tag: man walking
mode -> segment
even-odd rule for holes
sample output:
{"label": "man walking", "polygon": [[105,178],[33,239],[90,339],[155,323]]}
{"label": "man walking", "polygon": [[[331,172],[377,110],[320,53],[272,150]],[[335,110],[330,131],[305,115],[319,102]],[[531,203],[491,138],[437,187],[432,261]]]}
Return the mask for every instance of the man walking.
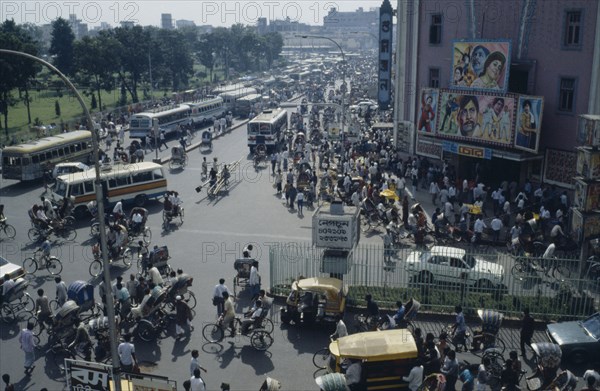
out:
{"label": "man walking", "polygon": [[222,278],[219,280],[219,284],[215,285],[213,295],[213,303],[217,308],[217,316],[219,316],[223,313],[224,309],[224,300],[223,295],[224,291],[229,293],[228,289],[224,284],[226,279]]}
{"label": "man walking", "polygon": [[194,330],[192,323],[191,325],[192,315],[191,310],[185,301],[182,300],[182,296],[178,295],[176,297],[176,302],[175,306],[176,310],[176,339],[178,340],[183,337],[184,333],[183,326],[188,325],[190,332]]}
{"label": "man walking", "polygon": [[526,357],[525,350],[525,344],[531,348],[531,342],[534,332],[534,327],[535,323],[534,318],[530,316],[530,312],[528,308],[525,308],[523,312],[524,316],[522,321],[522,325],[520,333],[520,340],[521,356]]}
{"label": "man walking", "polygon": [[34,326],[33,322],[28,322],[26,329],[23,329],[19,337],[19,340],[21,347],[25,354],[25,360],[24,365],[25,369],[25,373],[28,377],[35,367],[34,363],[35,359],[35,355],[34,351],[35,347],[34,336],[32,331]]}
{"label": "man walking", "polygon": [[56,289],[56,299],[60,308],[62,306],[67,300],[67,288],[66,284],[62,280],[60,276],[56,276],[58,277],[55,277]]}
{"label": "man walking", "polygon": [[137,367],[137,361],[135,353],[135,349],[134,344],[130,343],[131,337],[130,333],[123,336],[124,341],[118,347],[118,352],[121,364],[121,368],[123,372],[127,372],[131,373],[135,364]]}

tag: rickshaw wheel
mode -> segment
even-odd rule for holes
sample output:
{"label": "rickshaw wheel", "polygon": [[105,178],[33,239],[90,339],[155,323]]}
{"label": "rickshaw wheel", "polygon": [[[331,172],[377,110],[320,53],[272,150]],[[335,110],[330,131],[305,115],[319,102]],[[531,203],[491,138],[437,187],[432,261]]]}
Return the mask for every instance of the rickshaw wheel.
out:
{"label": "rickshaw wheel", "polygon": [[142,341],[148,342],[154,340],[156,332],[155,328],[151,322],[145,319],[143,319],[138,323],[137,328],[137,334]]}
{"label": "rickshaw wheel", "polygon": [[322,369],[326,369],[330,355],[330,351],[328,347],[326,347],[319,350],[314,354],[312,359],[313,363],[317,368]]}
{"label": "rickshaw wheel", "polygon": [[261,329],[262,329],[266,331],[266,332],[270,334],[271,333],[274,331],[274,325],[270,318],[265,318],[262,320]]}
{"label": "rickshaw wheel", "polygon": [[216,343],[222,341],[224,337],[224,330],[217,324],[208,324],[203,327],[202,332],[203,336],[208,342],[212,343]]}
{"label": "rickshaw wheel", "polygon": [[149,245],[151,241],[152,237],[152,233],[149,227],[144,227],[143,236],[143,242],[147,245]]}
{"label": "rickshaw wheel", "polygon": [[95,260],[90,264],[89,271],[90,275],[94,277],[96,277],[101,274],[103,267],[102,268],[102,264],[99,260]]}
{"label": "rickshaw wheel", "polygon": [[197,303],[194,293],[188,290],[182,295],[183,297],[183,299],[187,304],[190,309],[194,309],[196,307]]}
{"label": "rickshaw wheel", "polygon": [[174,170],[176,166],[175,162],[171,159],[169,162],[169,169]]}
{"label": "rickshaw wheel", "polygon": [[33,312],[35,308],[35,302],[33,298],[27,293],[24,293],[22,297],[21,298],[21,305],[22,303],[24,309],[28,312],[33,313]]}
{"label": "rickshaw wheel", "polygon": [[131,265],[133,261],[134,255],[130,248],[128,248],[124,250],[122,257],[123,263],[129,268]]}
{"label": "rickshaw wheel", "polygon": [[251,333],[250,340],[251,344],[253,348],[260,351],[264,351],[268,349],[273,343],[273,339],[269,333],[264,330],[260,329]]}
{"label": "rickshaw wheel", "polygon": [[33,242],[36,243],[40,241],[42,237],[41,233],[38,229],[34,228],[30,228],[32,229],[29,229],[28,234],[29,239]]}
{"label": "rickshaw wheel", "polygon": [[3,305],[0,310],[2,319],[5,323],[12,323],[14,322],[16,318],[14,312],[11,307],[7,304]]}

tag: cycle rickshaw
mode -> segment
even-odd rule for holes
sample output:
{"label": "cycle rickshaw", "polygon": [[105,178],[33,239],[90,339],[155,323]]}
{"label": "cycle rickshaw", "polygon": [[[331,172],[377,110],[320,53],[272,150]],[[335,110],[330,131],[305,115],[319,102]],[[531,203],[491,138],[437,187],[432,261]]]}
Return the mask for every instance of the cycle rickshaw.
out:
{"label": "cycle rickshaw", "polygon": [[15,284],[7,293],[6,297],[2,297],[2,304],[0,309],[2,320],[7,323],[11,323],[15,321],[18,313],[22,310],[29,312],[32,315],[35,308],[35,300],[27,293],[25,291],[29,284],[28,281],[23,278],[19,278],[15,280]]}
{"label": "cycle rickshaw", "polygon": [[[246,332],[243,331],[242,322],[239,317],[235,317],[233,320],[236,330],[240,330],[242,331],[240,335],[249,337],[251,346],[256,350],[261,351],[265,351],[273,344],[272,329],[270,331],[264,328],[263,327],[268,311],[263,311],[262,315],[254,320]],[[225,338],[225,327],[222,323],[222,317],[215,323],[205,325],[202,330],[203,336],[209,343],[219,343]],[[272,326],[272,321],[269,325]]]}
{"label": "cycle rickshaw", "polygon": [[208,130],[207,130],[202,133],[201,141],[201,145],[208,148],[208,150],[212,150],[212,133]]}
{"label": "cycle rickshaw", "polygon": [[[46,330],[48,334],[49,345],[51,346],[59,341],[71,340],[76,331],[77,324],[80,319],[79,314],[81,309],[74,300],[68,300],[62,305],[54,315],[52,319],[51,324]],[[41,333],[43,325],[38,321],[37,317],[33,317],[28,320],[33,322],[34,326],[33,333],[38,338]]]}
{"label": "cycle rickshaw", "polygon": [[267,156],[267,148],[265,144],[260,144],[255,147],[253,161],[254,159],[254,166],[257,167],[259,166],[261,162],[266,162]]}
{"label": "cycle rickshaw", "polygon": [[74,301],[79,306],[78,315],[82,321],[87,321],[90,319],[96,318],[102,314],[102,310],[99,304],[95,302],[94,295],[94,285],[91,284],[85,281],[74,281],[68,285],[67,292],[68,300]]}
{"label": "cycle rickshaw", "polygon": [[157,268],[160,273],[162,277],[167,277],[172,270],[168,262],[170,258],[169,251],[167,246],[163,246],[161,247],[155,246],[153,250],[147,253],[146,257],[141,251],[141,247],[138,251],[139,254],[137,264],[138,272],[137,274],[141,276],[146,277],[149,269],[148,265],[151,264]]}
{"label": "cycle rickshaw", "polygon": [[193,292],[188,289],[191,287],[193,282],[193,277],[187,274],[182,274],[167,288],[168,292],[165,304],[169,306],[170,310],[175,310],[175,306],[176,298],[179,294],[181,296],[183,301],[188,305],[190,309],[194,309],[197,305],[197,301]]}
{"label": "cycle rickshaw", "polygon": [[168,227],[175,218],[179,217],[180,225],[184,223],[184,209],[182,204],[176,206],[172,205],[170,209],[163,209],[163,225],[166,230]]}
{"label": "cycle rickshaw", "polygon": [[[147,209],[140,207],[133,207],[129,215],[127,231],[128,237],[129,242],[132,242],[137,237],[141,236],[144,243],[148,244],[151,242],[152,234],[151,229],[146,225],[148,218],[149,213]],[[142,222],[135,228],[132,220],[133,216],[138,212],[142,217]]]}
{"label": "cycle rickshaw", "polygon": [[169,167],[171,170],[178,169],[182,169],[186,166],[188,161],[188,157],[185,150],[182,146],[176,146],[171,148],[171,158],[169,162]]}
{"label": "cycle rickshaw", "polygon": [[291,291],[286,301],[286,306],[281,309],[281,321],[286,324],[293,322],[297,325],[303,324],[312,324],[316,322],[334,323],[343,317],[346,307],[346,302],[348,291],[347,286],[343,284],[342,280],[326,277],[315,277],[298,280],[292,283]]}
{"label": "cycle rickshaw", "polygon": [[168,294],[167,289],[160,289],[152,292],[150,298],[142,309],[139,305],[131,309],[131,315],[137,322],[136,332],[139,338],[144,341],[147,342],[154,340],[163,332],[167,330],[171,316],[165,312],[165,304]]}
{"label": "cycle rickshaw", "polygon": [[503,314],[493,310],[485,309],[479,309],[476,311],[481,322],[481,329],[473,330],[472,340],[471,344],[475,354],[483,352],[483,356],[491,354],[500,354],[502,357],[506,348],[505,342],[498,336],[503,318]]}
{"label": "cycle rickshaw", "polygon": [[527,378],[527,388],[531,391],[537,391],[550,390],[549,386],[557,376],[557,373],[560,366],[562,356],[562,352],[559,345],[548,342],[543,342],[541,343],[533,343],[531,347],[535,354],[536,370],[532,376]]}
{"label": "cycle rickshaw", "polygon": [[259,262],[252,258],[241,258],[235,260],[234,264],[234,268],[237,273],[235,277],[234,275],[233,282],[234,296],[237,296],[238,291],[242,290],[249,286],[250,270],[254,262]]}

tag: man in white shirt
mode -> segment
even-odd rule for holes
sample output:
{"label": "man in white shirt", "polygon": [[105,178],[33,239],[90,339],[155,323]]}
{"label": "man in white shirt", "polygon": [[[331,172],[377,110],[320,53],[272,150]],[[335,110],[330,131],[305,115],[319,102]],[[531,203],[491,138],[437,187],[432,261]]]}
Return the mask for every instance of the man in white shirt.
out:
{"label": "man in white shirt", "polygon": [[250,271],[250,274],[248,282],[251,288],[252,299],[259,295],[260,287],[260,280],[257,267],[258,267],[258,262],[254,261],[252,264]]}
{"label": "man in white shirt", "polygon": [[156,286],[160,286],[162,287],[164,283],[164,281],[157,267],[152,264],[149,264],[149,268],[150,268],[148,272],[149,276],[149,280],[155,284]]}
{"label": "man in white shirt", "polygon": [[56,289],[56,299],[60,307],[66,302],[68,297],[67,292],[67,288],[66,284],[62,280],[60,276],[56,276],[58,277],[55,277]]}
{"label": "man in white shirt", "polygon": [[114,207],[112,212],[114,216],[119,215],[121,215],[120,216],[124,214],[123,210],[123,206],[122,201],[118,201]]}
{"label": "man in white shirt", "polygon": [[252,312],[248,319],[244,319],[242,322],[241,329],[242,335],[245,335],[250,327],[258,318],[262,317],[263,311],[262,306],[262,302],[257,300],[255,304],[256,308],[253,312]]}
{"label": "man in white shirt", "polygon": [[422,385],[424,369],[422,365],[417,365],[411,369],[408,376],[403,376],[402,380],[409,383],[408,388],[412,391],[417,391],[420,387]]}
{"label": "man in white shirt", "polygon": [[130,333],[123,336],[124,341],[118,347],[118,352],[121,364],[122,371],[127,372],[132,372],[134,365],[137,365],[137,361],[135,353],[135,349],[134,344],[130,343],[131,337]]}
{"label": "man in white shirt", "polygon": [[501,220],[497,214],[494,219],[491,222],[491,226],[493,233],[493,237],[492,237],[495,242],[499,241],[500,234],[502,227],[503,229],[503,224]]}
{"label": "man in white shirt", "polygon": [[474,230],[475,238],[476,242],[480,242],[481,240],[484,228],[487,228],[487,226],[483,221],[481,215],[478,215],[477,219],[474,224]]}
{"label": "man in white shirt", "polygon": [[431,197],[432,204],[435,206],[436,206],[436,202],[439,192],[439,188],[437,184],[437,183],[432,181],[430,184],[429,193]]}
{"label": "man in white shirt", "polygon": [[190,379],[190,391],[206,391],[206,387],[204,382],[200,376],[200,370],[201,369],[197,368],[194,370],[194,374]]}
{"label": "man in white shirt", "polygon": [[445,202],[444,207],[444,215],[445,217],[451,225],[455,225],[455,217],[454,208],[451,202],[449,200]]}
{"label": "man in white shirt", "polygon": [[348,335],[347,327],[343,321],[343,319],[339,319],[336,325],[336,332],[330,336],[330,339],[335,340],[339,338],[344,337]]}
{"label": "man in white shirt", "polygon": [[213,293],[213,303],[216,305],[217,309],[217,315],[219,316],[223,313],[224,309],[224,302],[223,293],[225,292],[229,293],[228,289],[225,285],[225,280],[226,279],[222,278],[219,280],[219,284],[215,285]]}
{"label": "man in white shirt", "polygon": [[143,223],[143,218],[142,214],[138,211],[136,211],[132,217],[131,222],[132,220],[132,230],[135,232],[139,232],[141,227],[142,221]]}

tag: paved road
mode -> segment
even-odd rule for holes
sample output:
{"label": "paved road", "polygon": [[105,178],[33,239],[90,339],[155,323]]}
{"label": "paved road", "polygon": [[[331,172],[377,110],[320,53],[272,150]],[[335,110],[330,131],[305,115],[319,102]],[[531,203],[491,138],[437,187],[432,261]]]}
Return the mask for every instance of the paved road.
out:
{"label": "paved road", "polygon": [[[171,172],[168,177],[170,189],[178,190],[184,202],[186,221],[180,226],[168,231],[162,231],[162,203],[150,202],[147,206],[151,214],[149,224],[153,232],[153,244],[168,245],[172,256],[171,265],[175,268],[181,268],[195,277],[193,290],[199,300],[194,321],[195,329],[190,338],[178,341],[173,338],[174,325],[169,337],[150,344],[136,341],[136,349],[144,371],[168,376],[180,382],[187,378],[191,349],[201,349],[201,364],[209,370],[205,377],[209,389],[217,389],[221,382],[231,383],[232,390],[256,390],[266,375],[282,380],[284,390],[317,390],[313,377],[312,354],[327,343],[329,330],[316,329],[308,330],[278,325],[278,316],[273,316],[275,344],[265,353],[253,351],[245,337],[227,340],[220,345],[205,344],[200,333],[203,324],[214,319],[216,311],[211,302],[212,289],[220,277],[225,277],[230,290],[234,273],[233,262],[247,243],[255,244],[254,256],[261,261],[261,273],[266,286],[268,279],[268,249],[271,242],[310,240],[311,226],[309,212],[302,217],[288,210],[274,193],[272,178],[266,166],[257,171],[253,166],[246,144],[245,126],[243,126],[215,141],[213,151],[207,155],[203,149],[191,150],[189,164],[184,170]],[[46,387],[51,390],[62,390],[63,381],[54,362],[47,360],[43,354],[38,357],[33,375],[25,378],[22,366],[23,353],[19,350],[17,336],[24,323],[2,324],[0,330],[0,372],[11,374],[19,389],[35,390]],[[38,201],[41,190],[37,184],[25,184],[3,181],[0,189],[7,216],[17,230],[16,240],[0,242],[0,254],[18,264],[36,248],[27,238],[29,223],[26,212],[30,205]],[[90,254],[89,223],[81,220],[76,242],[59,244],[52,250],[65,264],[62,276],[65,281],[70,282],[78,279],[91,280],[88,273]],[[204,191],[198,194],[193,190],[200,182],[202,156],[211,161],[215,155],[222,162],[232,162],[241,159],[241,167],[233,173],[232,185],[227,195],[211,200],[207,199]],[[30,280],[29,293],[33,294],[38,287],[44,288],[50,298],[54,298],[54,281],[42,270]],[[419,323],[424,331],[437,333],[441,327],[437,320]],[[120,274],[126,277],[136,270],[114,267],[110,270],[113,278]],[[239,314],[248,306],[248,297],[243,293],[235,305]],[[518,341],[515,330],[508,330],[505,339],[513,348]],[[376,236],[367,240],[380,242]]]}

